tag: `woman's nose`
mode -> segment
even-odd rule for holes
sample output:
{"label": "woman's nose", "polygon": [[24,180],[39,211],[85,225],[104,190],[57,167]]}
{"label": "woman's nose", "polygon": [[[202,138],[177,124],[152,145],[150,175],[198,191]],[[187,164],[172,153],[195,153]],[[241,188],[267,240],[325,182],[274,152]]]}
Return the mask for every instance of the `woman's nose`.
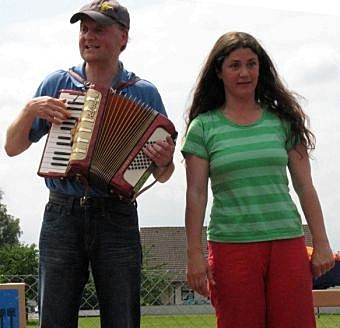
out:
{"label": "woman's nose", "polygon": [[249,73],[249,71],[246,65],[242,65],[240,69],[240,76],[247,76]]}

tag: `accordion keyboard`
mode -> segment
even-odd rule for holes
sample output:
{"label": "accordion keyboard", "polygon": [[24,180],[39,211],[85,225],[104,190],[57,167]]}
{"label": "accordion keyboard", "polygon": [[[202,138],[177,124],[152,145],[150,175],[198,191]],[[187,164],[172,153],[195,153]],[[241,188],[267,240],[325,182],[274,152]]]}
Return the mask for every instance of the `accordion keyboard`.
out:
{"label": "accordion keyboard", "polygon": [[71,117],[60,124],[61,125],[52,124],[45,147],[44,153],[40,163],[39,174],[58,177],[66,175],[66,171],[71,153],[72,132],[80,116],[84,102],[84,95],[77,92],[71,93],[67,90],[60,93],[60,99],[66,99],[66,104],[68,109],[71,113]]}

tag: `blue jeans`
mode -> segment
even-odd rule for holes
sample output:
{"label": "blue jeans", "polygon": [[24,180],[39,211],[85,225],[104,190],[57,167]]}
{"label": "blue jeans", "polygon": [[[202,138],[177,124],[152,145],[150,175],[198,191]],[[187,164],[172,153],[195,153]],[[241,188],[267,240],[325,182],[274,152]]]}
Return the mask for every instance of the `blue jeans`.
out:
{"label": "blue jeans", "polygon": [[86,205],[80,204],[79,199],[70,198],[65,200],[64,196],[50,199],[46,205],[39,243],[40,254],[39,269],[39,290],[40,328],[78,328],[78,312],[84,287],[89,277],[89,270],[92,271],[99,303],[102,328],[135,328],[140,327],[140,289],[141,251],[137,211],[135,204],[128,203],[118,200],[103,201],[99,203]]}

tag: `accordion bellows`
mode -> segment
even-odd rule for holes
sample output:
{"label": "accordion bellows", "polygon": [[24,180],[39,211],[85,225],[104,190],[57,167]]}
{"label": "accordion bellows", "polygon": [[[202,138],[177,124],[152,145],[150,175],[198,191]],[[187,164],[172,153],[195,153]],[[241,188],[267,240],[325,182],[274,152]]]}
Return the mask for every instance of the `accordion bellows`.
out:
{"label": "accordion bellows", "polygon": [[143,148],[157,140],[164,140],[169,134],[175,141],[177,134],[174,126],[168,118],[137,100],[129,96],[118,93],[111,89],[99,88],[93,84],[84,94],[71,90],[61,90],[59,98],[66,98],[68,107],[72,113],[72,117],[59,125],[52,124],[50,131],[47,138],[43,155],[38,172],[39,176],[50,177],[69,177],[78,176],[86,180],[88,184],[111,193],[116,193],[131,199],[142,187],[152,172],[153,162],[143,153]]}

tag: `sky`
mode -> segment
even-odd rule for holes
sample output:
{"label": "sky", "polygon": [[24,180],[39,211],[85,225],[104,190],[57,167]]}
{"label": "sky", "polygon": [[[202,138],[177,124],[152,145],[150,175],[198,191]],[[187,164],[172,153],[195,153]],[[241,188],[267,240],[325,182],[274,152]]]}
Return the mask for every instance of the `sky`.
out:
{"label": "sky", "polygon": [[[339,146],[340,140],[339,119],[340,97],[339,89],[340,81],[340,11],[335,0],[316,1],[312,0],[286,1],[248,0],[127,0],[121,1],[129,10],[131,19],[130,38],[127,48],[120,57],[127,69],[154,83],[160,92],[169,116],[179,132],[175,156],[176,169],[172,179],[165,184],[157,184],[139,197],[138,206],[140,227],[184,226],[185,190],[186,186],[184,164],[179,150],[184,129],[184,116],[197,76],[208,53],[217,39],[227,31],[243,31],[251,34],[259,40],[271,57],[281,77],[288,88],[303,96],[302,105],[310,120],[310,127],[316,136],[317,144],[311,160],[313,181],[319,195],[331,246],[334,251],[340,250],[339,196],[340,162]],[[27,6],[20,0],[0,0],[0,7],[0,114],[0,188],[4,194],[3,202],[7,207],[8,213],[19,219],[22,232],[21,241],[25,244],[38,243],[43,210],[48,197],[48,191],[42,178],[36,176],[44,144],[44,139],[16,157],[6,157],[4,146],[7,126],[15,119],[22,108],[32,97],[41,80],[49,73],[60,68],[66,69],[81,62],[78,50],[78,24],[70,24],[69,19],[85,2],[78,0],[59,0],[57,4],[51,1],[35,0]],[[209,222],[209,200],[205,224]],[[297,197],[292,190],[293,199],[298,203]]]}

